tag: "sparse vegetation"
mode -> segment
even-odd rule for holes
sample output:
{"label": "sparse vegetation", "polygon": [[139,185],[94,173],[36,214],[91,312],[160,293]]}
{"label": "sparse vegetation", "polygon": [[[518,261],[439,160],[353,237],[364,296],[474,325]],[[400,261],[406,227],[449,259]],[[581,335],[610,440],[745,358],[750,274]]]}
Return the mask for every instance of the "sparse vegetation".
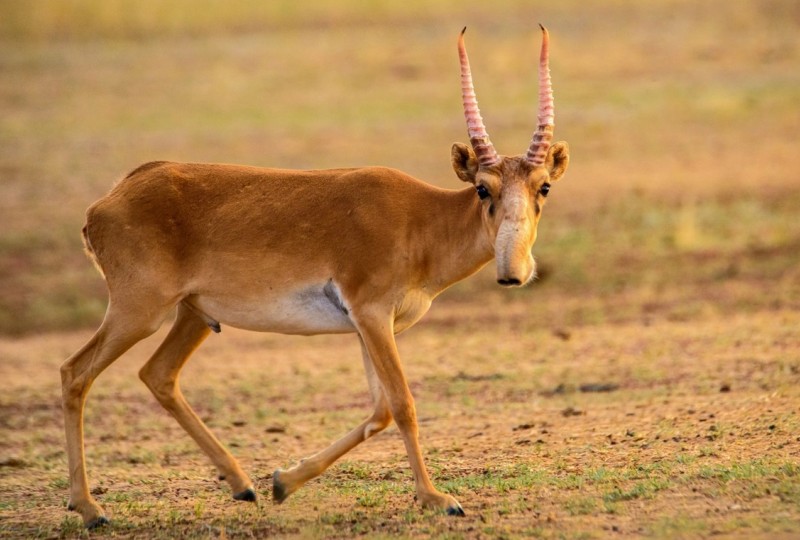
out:
{"label": "sparse vegetation", "polygon": [[[798,95],[797,3],[789,0],[689,3],[671,0],[590,4],[573,0],[532,8],[530,3],[399,2],[341,2],[311,6],[289,2],[192,2],[44,1],[33,3],[0,1],[0,205],[5,220],[0,240],[0,523],[1,538],[174,537],[483,537],[604,538],[616,534],[659,537],[800,534],[800,340],[800,193],[795,165]],[[85,427],[91,484],[113,520],[109,528],[88,534],[77,516],[66,512],[67,486],[57,366],[86,340],[105,310],[105,286],[82,252],[79,233],[85,208],[128,170],[149,159],[234,162],[293,168],[380,164],[393,166],[447,188],[461,187],[449,166],[449,143],[464,138],[455,59],[456,32],[469,24],[476,83],[499,152],[523,151],[534,125],[536,21],[551,28],[558,107],[556,136],[571,143],[573,164],[551,195],[535,247],[542,278],[526,290],[495,289],[490,269],[442,295],[424,321],[398,339],[421,418],[421,437],[435,482],[460,498],[468,517],[456,520],[417,509],[403,445],[393,428],[371,440],[277,508],[269,503],[271,471],[317,451],[363,419],[370,406],[356,342],[350,335],[300,338],[245,333],[228,328],[202,346],[181,379],[186,397],[255,478],[261,505],[235,504],[208,461],[137,380],[136,373],[167,329],[134,349],[102,375],[89,397]]]}

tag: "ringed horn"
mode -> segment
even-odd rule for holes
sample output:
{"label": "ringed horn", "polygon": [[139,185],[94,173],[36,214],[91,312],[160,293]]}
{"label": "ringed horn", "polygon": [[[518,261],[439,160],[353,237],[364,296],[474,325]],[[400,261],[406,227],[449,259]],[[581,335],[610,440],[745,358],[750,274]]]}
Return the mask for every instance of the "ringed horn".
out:
{"label": "ringed horn", "polygon": [[[465,27],[459,36],[458,47],[461,69],[462,101],[471,145],[481,166],[488,167],[496,164],[501,160],[489,138],[480,113],[473,85],[470,67],[464,42]],[[546,28],[540,24],[543,34],[543,38],[540,55],[539,74],[539,93],[538,126],[526,155],[526,161],[537,167],[544,164],[552,139],[554,124],[554,104],[549,65],[549,34]]]}
{"label": "ringed horn", "polygon": [[458,47],[461,69],[461,75],[462,97],[465,117],[467,124],[469,139],[480,165],[486,167],[497,164],[500,159],[493,145],[490,141],[479,110],[476,95],[474,90],[469,62],[464,42],[464,35],[466,28],[465,26],[459,37]]}
{"label": "ringed horn", "polygon": [[549,64],[549,34],[546,28],[540,24],[543,34],[543,38],[540,55],[539,72],[539,95],[538,126],[536,131],[533,135],[531,143],[526,155],[526,160],[535,166],[542,166],[545,162],[553,135],[554,123],[554,103]]}

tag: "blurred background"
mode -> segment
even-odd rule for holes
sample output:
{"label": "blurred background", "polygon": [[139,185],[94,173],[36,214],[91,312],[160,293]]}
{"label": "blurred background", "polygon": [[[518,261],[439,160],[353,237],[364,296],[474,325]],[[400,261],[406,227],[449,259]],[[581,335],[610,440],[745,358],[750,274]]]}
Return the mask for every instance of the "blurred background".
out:
{"label": "blurred background", "polygon": [[[450,144],[467,138],[460,101],[456,38],[465,25],[477,93],[489,132],[500,154],[524,153],[535,125],[540,21],[552,32],[551,60],[556,101],[556,139],[570,142],[572,161],[566,178],[552,190],[534,252],[543,270],[539,282],[522,291],[497,290],[491,269],[446,293],[441,300],[485,310],[494,299],[514,302],[552,324],[578,325],[631,320],[650,322],[724,316],[734,310],[800,309],[800,167],[797,162],[800,109],[800,4],[794,0],[682,0],[561,2],[440,0],[301,2],[158,0],[0,0],[0,257],[0,334],[11,335],[97,326],[107,305],[104,283],[82,252],[80,234],[85,208],[137,165],[150,160],[230,162],[272,167],[317,168],[379,164],[399,168],[423,180],[449,188],[462,188],[449,164]],[[479,291],[482,304],[471,303]]]}

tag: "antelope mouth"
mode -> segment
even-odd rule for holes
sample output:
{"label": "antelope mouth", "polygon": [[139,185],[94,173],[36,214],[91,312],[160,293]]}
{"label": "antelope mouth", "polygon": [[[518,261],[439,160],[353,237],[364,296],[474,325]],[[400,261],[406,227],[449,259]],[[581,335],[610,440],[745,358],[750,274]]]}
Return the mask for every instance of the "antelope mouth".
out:
{"label": "antelope mouth", "polygon": [[516,278],[497,278],[497,283],[505,287],[518,287],[522,286],[522,282]]}
{"label": "antelope mouth", "polygon": [[528,273],[526,273],[524,269],[520,272],[509,271],[507,268],[505,271],[498,271],[496,280],[498,284],[506,288],[523,287],[535,280],[537,276],[537,271],[535,259],[531,259],[531,265]]}

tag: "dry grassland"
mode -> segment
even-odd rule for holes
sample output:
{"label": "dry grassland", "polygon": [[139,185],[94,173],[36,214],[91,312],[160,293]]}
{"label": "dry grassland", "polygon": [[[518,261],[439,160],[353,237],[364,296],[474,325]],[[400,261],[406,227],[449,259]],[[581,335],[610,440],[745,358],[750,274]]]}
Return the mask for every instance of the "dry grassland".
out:
{"label": "dry grassland", "polygon": [[[800,11],[793,0],[749,1],[558,2],[548,6],[438,1],[321,3],[316,9],[292,2],[163,2],[82,1],[0,2],[0,311],[0,537],[242,538],[281,537],[607,538],[612,537],[797,537],[800,533],[800,176],[796,158],[800,93]],[[188,366],[181,381],[187,398],[257,482],[260,505],[235,503],[208,461],[135,376],[167,328],[135,348],[100,376],[88,399],[86,445],[91,484],[113,523],[96,533],[83,531],[78,515],[66,512],[67,482],[57,366],[89,337],[105,309],[104,285],[81,251],[79,233],[85,208],[126,171],[149,159],[234,162],[301,169],[383,163],[450,189],[461,187],[449,168],[449,145],[464,136],[455,53],[456,34],[466,23],[476,85],[489,131],[501,154],[522,152],[535,125],[535,63],[539,20],[551,28],[558,139],[570,141],[573,162],[565,180],[553,188],[535,249],[542,279],[522,291],[497,290],[490,268],[444,294],[421,323],[398,338],[421,421],[421,441],[436,484],[460,500],[468,516],[457,520],[418,509],[403,446],[395,427],[370,440],[279,506],[270,504],[270,473],[318,450],[362,420],[370,406],[354,336],[298,338],[225,329],[207,340]]]}

